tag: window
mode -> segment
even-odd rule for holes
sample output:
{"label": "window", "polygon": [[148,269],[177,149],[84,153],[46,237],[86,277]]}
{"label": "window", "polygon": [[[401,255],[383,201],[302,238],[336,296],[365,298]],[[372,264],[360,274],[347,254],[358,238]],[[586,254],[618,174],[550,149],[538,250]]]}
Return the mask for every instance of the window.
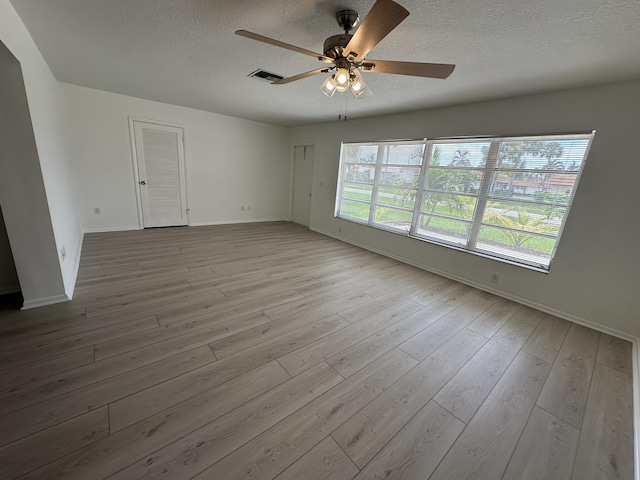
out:
{"label": "window", "polygon": [[373,187],[376,174],[376,166],[378,162],[377,145],[359,144],[344,144],[342,150],[341,168],[343,181],[338,202],[340,215],[351,220],[368,223],[370,218]]}
{"label": "window", "polygon": [[587,134],[508,138],[449,139],[422,141],[381,142],[342,144],[336,213],[338,217],[417,238],[547,270],[555,252],[593,135]]}

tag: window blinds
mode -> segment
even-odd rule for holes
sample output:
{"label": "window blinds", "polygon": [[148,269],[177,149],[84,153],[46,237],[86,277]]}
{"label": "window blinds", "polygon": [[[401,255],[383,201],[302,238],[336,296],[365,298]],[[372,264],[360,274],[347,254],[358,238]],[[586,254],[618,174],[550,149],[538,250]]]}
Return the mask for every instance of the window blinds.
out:
{"label": "window blinds", "polygon": [[556,251],[593,135],[592,134],[428,140],[405,142],[382,142],[343,144],[335,216],[425,240],[547,270]]}

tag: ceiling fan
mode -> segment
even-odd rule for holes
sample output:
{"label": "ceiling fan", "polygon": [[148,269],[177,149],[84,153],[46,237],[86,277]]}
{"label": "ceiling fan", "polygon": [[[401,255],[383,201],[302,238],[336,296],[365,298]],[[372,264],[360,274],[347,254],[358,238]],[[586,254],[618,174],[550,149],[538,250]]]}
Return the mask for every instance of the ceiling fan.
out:
{"label": "ceiling fan", "polygon": [[[319,54],[312,51],[244,30],[237,30],[235,34],[317,58],[327,65],[317,69],[271,82],[277,85],[281,85],[322,73],[335,72],[325,80],[322,86],[322,92],[331,97],[336,91],[343,92],[349,89],[356,98],[368,97],[373,93],[364,80],[361,71],[376,73],[383,73],[445,79],[453,72],[455,65],[366,59],[366,55],[410,14],[405,8],[391,0],[377,0],[368,14],[361,23],[358,12],[351,10],[341,10],[336,15],[336,20],[345,33],[327,38],[324,43],[323,54]],[[359,26],[353,35],[348,32]]]}

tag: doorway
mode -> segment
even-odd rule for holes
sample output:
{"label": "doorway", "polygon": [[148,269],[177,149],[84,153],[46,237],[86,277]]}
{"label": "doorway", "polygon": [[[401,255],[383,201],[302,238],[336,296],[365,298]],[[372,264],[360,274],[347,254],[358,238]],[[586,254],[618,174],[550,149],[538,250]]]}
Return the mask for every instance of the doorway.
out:
{"label": "doorway", "polygon": [[310,227],[310,222],[312,195],[313,175],[314,149],[314,145],[308,145],[304,146],[294,146],[293,176],[292,213],[292,221],[307,227]]}
{"label": "doorway", "polygon": [[188,217],[184,149],[183,141],[184,133],[182,127],[132,120],[132,126],[135,148],[137,187],[139,197],[142,223],[144,228],[188,225]]}
{"label": "doorway", "polygon": [[0,298],[5,295],[19,293],[20,291],[20,285],[8,236],[1,209],[0,210]]}

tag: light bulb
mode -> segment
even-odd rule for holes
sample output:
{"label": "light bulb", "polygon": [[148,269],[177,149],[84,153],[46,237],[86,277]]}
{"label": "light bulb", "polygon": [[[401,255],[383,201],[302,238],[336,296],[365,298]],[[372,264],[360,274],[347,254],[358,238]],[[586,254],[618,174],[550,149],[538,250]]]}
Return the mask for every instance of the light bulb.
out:
{"label": "light bulb", "polygon": [[350,80],[350,90],[353,96],[357,98],[361,96],[363,97],[370,95],[371,93],[366,83],[359,72],[356,71],[353,75]]}
{"label": "light bulb", "polygon": [[336,71],[335,76],[335,80],[337,84],[336,86],[343,86],[347,87],[350,76],[350,73],[348,69],[344,68],[340,68]]}
{"label": "light bulb", "polygon": [[331,78],[331,81],[336,91],[340,92],[344,92],[347,90],[349,85],[348,82],[344,84],[340,84],[337,80],[335,73]]}
{"label": "light bulb", "polygon": [[333,96],[336,90],[336,88],[334,84],[333,76],[329,76],[323,83],[321,87],[322,92],[326,95],[326,96],[331,97]]}

